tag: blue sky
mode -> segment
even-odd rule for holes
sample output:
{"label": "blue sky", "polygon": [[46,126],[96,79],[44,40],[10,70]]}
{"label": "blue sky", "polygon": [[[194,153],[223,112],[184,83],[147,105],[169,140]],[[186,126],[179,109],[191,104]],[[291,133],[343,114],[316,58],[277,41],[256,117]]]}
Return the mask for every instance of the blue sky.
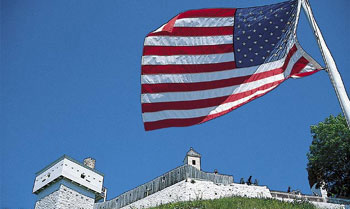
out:
{"label": "blue sky", "polygon": [[[1,188],[0,192],[1,208],[34,208],[36,196],[31,193],[36,172],[64,154],[80,161],[89,156],[97,160],[96,168],[105,174],[105,185],[108,189],[108,197],[112,198],[182,164],[183,157],[191,146],[201,153],[203,170],[210,171],[217,169],[221,173],[233,175],[237,183],[242,176],[246,179],[251,175],[272,190],[300,189],[304,193],[310,193],[306,169],[307,160],[306,155],[311,142],[310,125],[318,123],[331,114],[338,115],[341,110],[327,73],[323,71],[302,79],[290,79],[268,94],[241,107],[226,115],[203,124],[184,128],[171,128],[148,132],[144,131],[141,115],[140,94],[140,83],[141,59],[144,37],[179,13],[191,9],[227,7],[246,7],[281,1],[243,0],[226,1],[218,0],[138,1],[134,0],[78,1],[63,0],[57,1],[1,0],[1,120],[1,168]],[[349,1],[310,0],[316,18],[337,64],[348,92],[350,84],[350,60],[347,55],[350,50],[347,38],[350,31]],[[320,52],[306,19],[302,13],[298,29],[298,37],[304,49],[316,59],[321,61]]]}

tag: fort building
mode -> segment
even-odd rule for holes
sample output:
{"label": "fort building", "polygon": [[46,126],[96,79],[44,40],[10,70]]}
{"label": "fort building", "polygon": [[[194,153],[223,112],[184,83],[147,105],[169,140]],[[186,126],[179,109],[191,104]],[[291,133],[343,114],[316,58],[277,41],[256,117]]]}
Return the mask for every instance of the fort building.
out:
{"label": "fort building", "polygon": [[35,204],[35,209],[115,209],[148,208],[167,203],[182,201],[187,201],[203,199],[214,199],[226,197],[238,196],[260,198],[272,198],[287,201],[308,201],[320,208],[339,208],[350,209],[350,200],[326,197],[325,192],[312,188],[313,195],[304,195],[297,191],[285,192],[271,190],[266,186],[262,186],[254,184],[246,184],[234,183],[234,179],[232,175],[226,175],[218,173],[216,169],[213,173],[202,171],[201,166],[201,155],[191,147],[186,154],[182,165],[171,170],[135,188],[125,192],[109,200],[106,199],[107,195],[107,190],[103,185],[104,175],[95,169],[96,160],[90,157],[85,159],[83,163],[75,160],[65,155],[55,161],[36,173],[33,189],[33,193],[37,195],[37,200]]}

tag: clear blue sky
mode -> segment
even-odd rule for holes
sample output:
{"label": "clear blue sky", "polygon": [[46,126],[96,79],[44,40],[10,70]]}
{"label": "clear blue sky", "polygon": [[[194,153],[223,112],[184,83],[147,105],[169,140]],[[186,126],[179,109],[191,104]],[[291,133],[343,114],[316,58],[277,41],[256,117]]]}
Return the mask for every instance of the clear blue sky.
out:
{"label": "clear blue sky", "polygon": [[[307,160],[306,155],[312,139],[310,135],[310,125],[318,123],[331,114],[339,114],[341,110],[327,73],[323,71],[302,79],[290,79],[268,94],[226,115],[203,124],[185,128],[171,128],[148,132],[144,131],[141,115],[140,96],[140,68],[143,43],[146,34],[157,28],[182,11],[191,9],[223,7],[245,7],[280,2],[276,0],[267,1],[257,0],[215,0],[139,1],[133,0],[85,1],[59,0],[55,1],[1,0],[1,7],[1,136],[1,171],[1,208],[33,208],[37,196],[31,193],[36,172],[64,154],[79,160],[92,155],[97,161],[97,169],[105,174],[105,184],[110,199],[181,164],[186,151],[192,146],[202,154],[202,165],[205,172],[217,169],[221,173],[232,174],[237,182],[242,177],[252,176],[271,189],[286,191],[288,186],[310,194],[306,169]],[[310,0],[315,16],[338,65],[348,92],[350,86],[349,55],[350,1]],[[298,36],[302,46],[315,58],[321,62],[319,49],[303,14],[298,29]]]}

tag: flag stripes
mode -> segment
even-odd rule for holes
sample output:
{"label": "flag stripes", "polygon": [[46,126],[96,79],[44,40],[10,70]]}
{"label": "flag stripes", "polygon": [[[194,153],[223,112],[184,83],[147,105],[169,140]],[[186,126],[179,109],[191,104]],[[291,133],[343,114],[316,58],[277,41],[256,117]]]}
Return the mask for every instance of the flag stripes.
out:
{"label": "flag stripes", "polygon": [[142,59],[141,92],[142,113],[145,129],[150,130],[169,127],[180,127],[198,124],[222,115],[244,104],[269,92],[290,77],[301,77],[314,73],[316,69],[321,68],[313,59],[306,54],[294,39],[288,46],[287,53],[282,59],[256,66],[241,68],[236,68],[236,64],[233,45],[234,21],[235,9],[205,9],[190,11],[180,14],[145,38],[143,55]]}
{"label": "flag stripes", "polygon": [[170,34],[169,31],[159,31],[151,33],[147,36],[211,36],[228,35],[232,34],[233,30],[233,26],[226,26],[222,27],[215,27],[214,31],[212,27],[181,27],[173,28],[171,32]]}
{"label": "flag stripes", "polygon": [[233,35],[225,35],[219,36],[221,35],[217,36],[190,36],[192,37],[187,36],[183,37],[177,36],[151,36],[146,38],[144,44],[146,46],[196,46],[211,45],[232,44],[233,44]]}
{"label": "flag stripes", "polygon": [[226,44],[210,46],[205,45],[203,46],[151,46],[145,46],[144,49],[143,55],[162,55],[160,56],[169,55],[190,55],[211,54],[217,54],[224,53],[233,52],[232,42],[231,44]]}

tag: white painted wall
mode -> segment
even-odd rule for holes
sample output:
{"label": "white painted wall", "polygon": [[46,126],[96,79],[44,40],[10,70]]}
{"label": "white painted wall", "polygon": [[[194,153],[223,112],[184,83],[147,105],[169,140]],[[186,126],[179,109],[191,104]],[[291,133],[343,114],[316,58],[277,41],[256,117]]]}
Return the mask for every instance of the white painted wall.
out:
{"label": "white painted wall", "polygon": [[[187,164],[190,165],[191,165],[198,169],[199,170],[201,170],[201,159],[199,157],[187,156],[186,155],[187,160]],[[194,160],[195,162],[195,166],[192,161]]]}
{"label": "white painted wall", "polygon": [[[72,161],[66,158],[65,158],[50,167],[42,173],[38,175],[35,179],[34,187],[33,188],[33,192],[35,192],[41,188],[48,184],[57,178],[61,176],[65,177],[96,192],[101,193],[103,184],[103,176]],[[84,174],[84,178],[81,177],[82,174]]]}

